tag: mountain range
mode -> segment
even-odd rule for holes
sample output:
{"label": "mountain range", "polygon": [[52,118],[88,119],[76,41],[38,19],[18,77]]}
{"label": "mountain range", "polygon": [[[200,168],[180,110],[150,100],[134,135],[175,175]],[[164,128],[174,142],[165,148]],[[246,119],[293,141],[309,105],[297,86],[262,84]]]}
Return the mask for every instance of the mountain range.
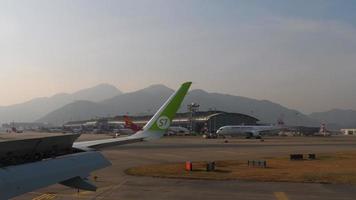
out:
{"label": "mountain range", "polygon": [[326,123],[330,129],[347,128],[355,128],[356,126],[356,111],[352,110],[338,109],[333,109],[325,112],[321,112],[313,113],[309,115],[310,117],[319,121],[323,123]]}
{"label": "mountain range", "polygon": [[[123,93],[114,86],[107,84],[103,84],[89,88],[70,94],[58,94],[48,98],[37,98],[24,103],[5,107],[0,107],[0,122],[22,121],[29,122],[43,122],[61,126],[64,122],[82,120],[126,114],[136,115],[145,114],[153,114],[173,92],[173,90],[163,85],[153,85],[135,92]],[[348,110],[334,110],[307,115],[300,112],[266,100],[260,100],[227,94],[211,93],[199,89],[190,91],[185,99],[179,112],[186,112],[188,104],[195,102],[199,104],[201,111],[212,110],[217,110],[229,112],[237,112],[253,116],[259,119],[261,123],[274,123],[282,117],[287,125],[319,126],[322,123],[326,123],[334,128],[356,126],[356,111]]]}
{"label": "mountain range", "polygon": [[0,123],[7,123],[15,121],[18,122],[32,122],[55,110],[60,108],[68,104],[78,100],[86,100],[94,102],[98,102],[121,94],[122,92],[115,87],[111,85],[107,84],[101,84],[94,87],[80,90],[71,94],[63,93],[57,94],[51,97],[36,98],[26,102],[18,104],[7,106],[0,106]]}

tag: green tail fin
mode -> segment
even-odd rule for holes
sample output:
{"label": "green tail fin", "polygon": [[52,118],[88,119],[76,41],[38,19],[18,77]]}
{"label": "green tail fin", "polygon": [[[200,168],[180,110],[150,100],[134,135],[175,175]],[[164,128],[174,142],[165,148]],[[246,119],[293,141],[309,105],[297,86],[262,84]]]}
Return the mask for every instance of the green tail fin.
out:
{"label": "green tail fin", "polygon": [[157,131],[165,131],[169,128],[172,121],[175,116],[175,115],[178,110],[192,83],[191,82],[187,82],[181,85],[181,86],[167,101],[158,111],[147,124],[144,128],[144,130]]}
{"label": "green tail fin", "polygon": [[187,82],[182,84],[180,88],[173,94],[170,97],[145,126],[144,125],[143,131],[141,131],[133,135],[133,136],[138,137],[143,137],[148,139],[151,138],[158,138],[162,136],[164,132],[166,132],[168,128],[169,128],[176,113],[180,107],[192,83],[193,82]]}

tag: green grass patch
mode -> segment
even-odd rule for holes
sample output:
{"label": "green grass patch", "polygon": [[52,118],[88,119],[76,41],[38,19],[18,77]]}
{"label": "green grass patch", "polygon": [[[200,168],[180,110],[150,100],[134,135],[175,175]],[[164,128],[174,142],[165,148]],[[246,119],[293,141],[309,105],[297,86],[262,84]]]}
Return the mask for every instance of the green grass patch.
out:
{"label": "green grass patch", "polygon": [[216,161],[216,170],[213,172],[206,172],[206,166],[207,162],[193,162],[193,171],[185,171],[185,163],[174,163],[151,165],[141,166],[130,168],[125,171],[128,175],[168,178],[196,179],[211,180],[238,180],[261,181],[284,182],[332,183],[351,184],[356,184],[356,152],[347,152],[343,153],[325,154],[317,155],[317,160],[290,161],[288,157],[280,158],[282,157],[263,159],[267,161],[267,168],[249,167],[247,164],[247,160],[226,160]]}

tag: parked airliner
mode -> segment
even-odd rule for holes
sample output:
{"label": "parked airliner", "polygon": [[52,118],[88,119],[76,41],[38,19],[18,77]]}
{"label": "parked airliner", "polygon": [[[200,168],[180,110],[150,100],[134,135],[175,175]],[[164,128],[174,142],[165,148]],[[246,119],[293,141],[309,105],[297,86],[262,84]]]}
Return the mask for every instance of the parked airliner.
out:
{"label": "parked airliner", "polygon": [[263,135],[268,134],[266,133],[277,132],[283,130],[284,128],[282,124],[277,124],[279,125],[262,126],[264,125],[252,125],[254,126],[242,125],[224,126],[218,129],[216,133],[219,136],[225,137],[228,136],[242,136],[248,138],[252,138],[261,139]]}

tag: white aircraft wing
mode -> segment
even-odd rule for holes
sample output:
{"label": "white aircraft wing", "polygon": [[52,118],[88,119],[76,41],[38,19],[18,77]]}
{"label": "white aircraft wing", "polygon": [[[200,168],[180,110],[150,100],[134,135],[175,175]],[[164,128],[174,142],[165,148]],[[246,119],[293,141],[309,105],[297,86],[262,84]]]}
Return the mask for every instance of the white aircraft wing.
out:
{"label": "white aircraft wing", "polygon": [[[149,140],[161,138],[169,127],[174,117],[189,89],[191,85],[191,81],[182,85],[165,103],[157,112],[146,125],[143,130],[138,132],[133,135],[127,137],[89,141],[73,143],[72,149],[69,148],[69,153],[62,154],[55,157],[48,157],[41,160],[31,161],[24,163],[12,163],[8,165],[1,163],[0,174],[0,200],[5,200],[47,186],[58,183],[65,185],[69,187],[92,191],[96,191],[96,186],[91,183],[87,178],[91,172],[109,166],[111,163],[98,151],[91,151],[106,147]],[[35,143],[36,147],[40,147],[44,140],[39,140]],[[57,145],[49,145],[56,150]],[[17,145],[19,148],[23,148],[23,145]],[[33,140],[26,143],[33,144]],[[21,149],[16,149],[19,153]],[[66,147],[64,150],[68,150]]]}
{"label": "white aircraft wing", "polygon": [[118,137],[120,138],[106,139],[90,141],[76,142],[73,144],[73,148],[85,151],[96,150],[101,149],[107,147],[121,145],[134,143],[138,142],[142,142],[144,139],[143,137],[139,138],[127,137]]}

